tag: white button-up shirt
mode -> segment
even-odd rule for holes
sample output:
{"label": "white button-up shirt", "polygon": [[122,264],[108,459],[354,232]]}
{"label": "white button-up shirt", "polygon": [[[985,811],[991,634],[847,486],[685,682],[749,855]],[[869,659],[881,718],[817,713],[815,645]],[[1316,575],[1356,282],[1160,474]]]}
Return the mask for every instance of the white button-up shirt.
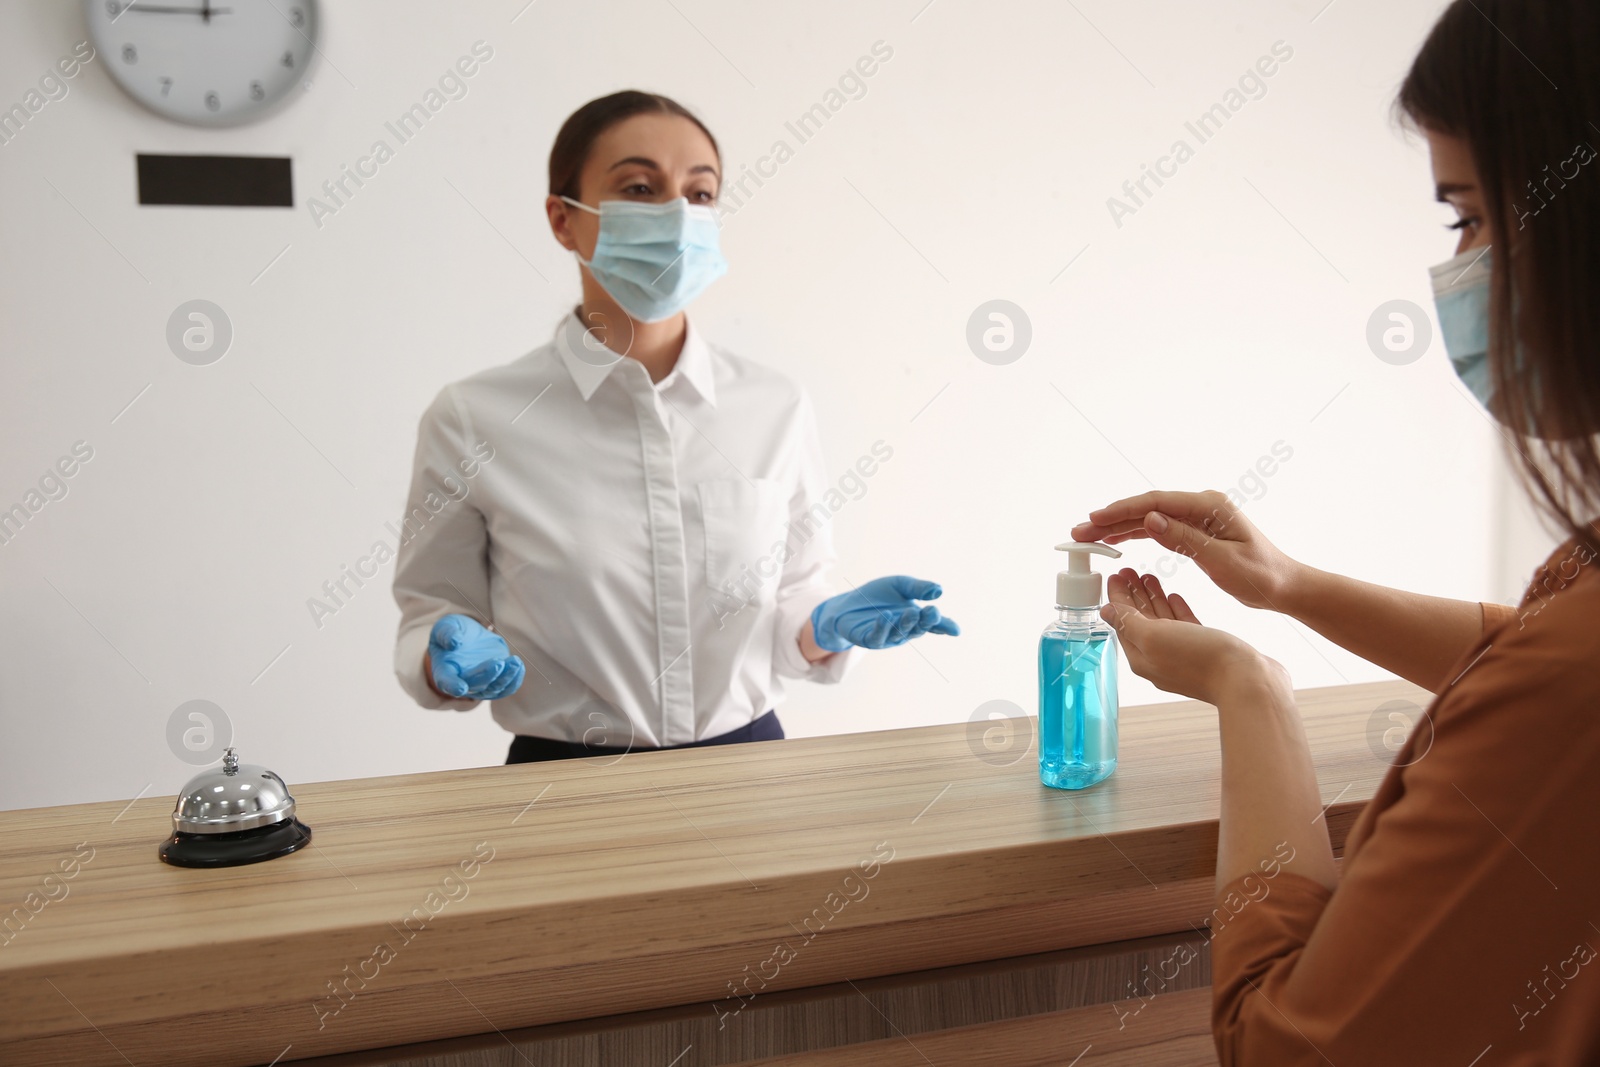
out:
{"label": "white button-up shirt", "polygon": [[512,733],[645,749],[702,740],[747,725],[782,699],[784,677],[836,683],[846,674],[856,648],[809,664],[797,639],[815,605],[834,593],[827,576],[833,560],[825,477],[813,410],[805,390],[778,372],[711,347],[690,324],[677,364],[658,384],[640,363],[601,346],[573,313],[562,320],[551,343],[516,361],[444,387],[423,415],[393,588],[401,613],[394,666],[402,686],[423,708],[468,710],[479,701],[443,698],[428,687],[423,665],[431,627],[445,613],[461,613],[493,627],[526,663],[526,677],[517,692],[491,703],[494,719]]}

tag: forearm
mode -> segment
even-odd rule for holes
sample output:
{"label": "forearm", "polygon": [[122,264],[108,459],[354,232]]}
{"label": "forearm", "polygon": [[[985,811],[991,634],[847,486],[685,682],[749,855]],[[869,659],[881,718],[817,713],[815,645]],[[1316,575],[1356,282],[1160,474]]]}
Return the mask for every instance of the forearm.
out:
{"label": "forearm", "polygon": [[808,663],[815,664],[830,657],[833,653],[822,648],[815,640],[813,625],[808,618],[802,625],[797,640],[802,655]]}
{"label": "forearm", "polygon": [[1233,879],[1260,869],[1260,862],[1274,856],[1285,843],[1294,850],[1289,869],[1334,888],[1337,877],[1311,755],[1288,678],[1275,664],[1267,662],[1240,672],[1217,701],[1221,744],[1221,796],[1216,887],[1219,891]]}
{"label": "forearm", "polygon": [[1451,681],[1446,675],[1454,663],[1483,633],[1483,617],[1480,603],[1422,595],[1386,587],[1300,565],[1276,602],[1277,607],[1345,649],[1413,683],[1437,693]]}

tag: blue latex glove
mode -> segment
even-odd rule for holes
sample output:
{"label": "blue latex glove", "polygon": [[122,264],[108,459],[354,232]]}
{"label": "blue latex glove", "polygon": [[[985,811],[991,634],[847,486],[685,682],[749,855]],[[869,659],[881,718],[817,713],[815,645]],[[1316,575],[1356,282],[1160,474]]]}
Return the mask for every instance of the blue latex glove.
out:
{"label": "blue latex glove", "polygon": [[525,672],[523,660],[509,653],[509,647],[503,638],[469,617],[459,614],[447,614],[436,621],[431,631],[428,650],[434,685],[441,693],[457,698],[494,700],[514,692],[522,682]]}
{"label": "blue latex glove", "polygon": [[814,609],[811,616],[815,640],[819,647],[831,652],[843,651],[853,645],[875,649],[897,646],[925,633],[957,635],[960,631],[954,620],[943,617],[936,606],[915,604],[916,599],[931,600],[940,596],[943,590],[937,583],[901,575],[874,579],[849,592],[825,600]]}

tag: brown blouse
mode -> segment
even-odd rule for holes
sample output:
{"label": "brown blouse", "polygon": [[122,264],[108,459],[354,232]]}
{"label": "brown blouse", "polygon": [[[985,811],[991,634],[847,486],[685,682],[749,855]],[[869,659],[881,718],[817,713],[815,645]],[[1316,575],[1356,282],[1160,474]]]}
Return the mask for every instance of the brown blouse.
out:
{"label": "brown blouse", "polygon": [[1237,878],[1222,889],[1213,929],[1213,1033],[1222,1065],[1451,1065],[1600,1064],[1600,692],[1600,559],[1573,539],[1556,550],[1540,568],[1518,608],[1484,603],[1484,634],[1458,661],[1349,834],[1336,892],[1264,857],[1263,873]]}

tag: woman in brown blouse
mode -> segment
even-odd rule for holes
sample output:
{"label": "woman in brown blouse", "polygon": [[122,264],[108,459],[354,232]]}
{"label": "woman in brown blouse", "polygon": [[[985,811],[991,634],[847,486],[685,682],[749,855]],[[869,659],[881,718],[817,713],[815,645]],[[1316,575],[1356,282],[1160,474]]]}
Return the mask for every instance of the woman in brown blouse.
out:
{"label": "woman in brown blouse", "polygon": [[[1111,578],[1105,616],[1117,627],[1132,669],[1162,688],[1216,705],[1223,753],[1215,915],[1213,1034],[1224,1066],[1600,1064],[1600,519],[1600,161],[1600,5],[1591,0],[1456,0],[1434,28],[1400,91],[1399,112],[1428,139],[1439,198],[1458,213],[1458,258],[1434,271],[1442,337],[1457,374],[1500,424],[1529,495],[1567,534],[1515,608],[1403,593],[1317,570],[1285,557],[1220,493],[1153,492],[1110,504],[1073,532],[1079,541],[1148,538],[1191,557],[1219,587],[1248,605],[1287,613],[1353,652],[1434,692],[1425,728],[1414,730],[1334,862],[1310,757],[1285,670],[1237,638],[1201,625],[1182,598],[1128,569]],[[1435,529],[1404,532],[1448,538],[1459,516],[1441,515]]]}

